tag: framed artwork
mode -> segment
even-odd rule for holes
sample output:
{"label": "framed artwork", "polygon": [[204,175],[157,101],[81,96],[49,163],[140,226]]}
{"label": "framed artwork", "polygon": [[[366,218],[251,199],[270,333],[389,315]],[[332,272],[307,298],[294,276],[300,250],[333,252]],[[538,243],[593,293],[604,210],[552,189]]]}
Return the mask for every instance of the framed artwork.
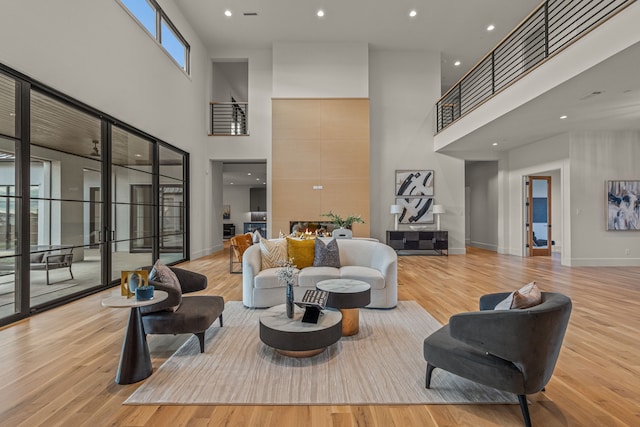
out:
{"label": "framed artwork", "polygon": [[619,180],[611,180],[607,182],[607,206],[607,231],[627,230],[636,231],[640,230],[640,180],[625,181]]}
{"label": "framed artwork", "polygon": [[395,189],[395,196],[400,197],[404,196],[413,198],[420,197],[429,197],[433,198],[434,194],[434,170],[396,170]]}
{"label": "framed artwork", "polygon": [[431,197],[419,197],[417,198],[406,198],[396,199],[396,204],[401,205],[403,210],[398,218],[398,222],[402,224],[434,224],[433,205],[434,199]]}
{"label": "framed artwork", "polygon": [[223,220],[229,220],[230,218],[230,205],[223,205]]}
{"label": "framed artwork", "polygon": [[135,296],[135,290],[140,287],[144,287],[148,286],[148,278],[149,272],[146,270],[136,270],[132,271],[121,271],[121,295],[129,298]]}

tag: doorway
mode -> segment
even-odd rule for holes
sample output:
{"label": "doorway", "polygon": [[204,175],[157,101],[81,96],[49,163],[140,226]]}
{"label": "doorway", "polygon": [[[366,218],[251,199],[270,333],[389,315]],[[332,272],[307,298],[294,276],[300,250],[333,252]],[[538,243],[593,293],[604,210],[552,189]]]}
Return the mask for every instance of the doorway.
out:
{"label": "doorway", "polygon": [[551,176],[528,176],[526,182],[527,191],[526,208],[527,217],[526,222],[527,240],[528,256],[551,256],[552,234],[551,214],[552,210],[551,197]]}

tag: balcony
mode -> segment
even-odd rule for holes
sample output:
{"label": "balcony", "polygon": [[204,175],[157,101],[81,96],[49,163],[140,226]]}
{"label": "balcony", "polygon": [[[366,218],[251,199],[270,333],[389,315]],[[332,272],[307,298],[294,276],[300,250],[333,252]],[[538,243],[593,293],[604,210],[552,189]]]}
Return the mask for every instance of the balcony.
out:
{"label": "balcony", "polygon": [[608,1],[586,0],[547,0],[539,6],[493,50],[489,53],[456,84],[445,93],[436,104],[436,134],[466,115],[514,83],[625,8],[636,0],[612,0]]}
{"label": "balcony", "polygon": [[245,136],[249,135],[248,130],[248,102],[238,102],[233,100],[230,102],[210,102],[210,136]]}

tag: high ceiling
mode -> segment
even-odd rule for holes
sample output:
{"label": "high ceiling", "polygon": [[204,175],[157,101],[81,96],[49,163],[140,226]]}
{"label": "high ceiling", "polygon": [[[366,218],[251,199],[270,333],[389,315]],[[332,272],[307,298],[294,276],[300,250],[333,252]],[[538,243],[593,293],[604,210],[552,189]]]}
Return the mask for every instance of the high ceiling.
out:
{"label": "high ceiling", "polygon": [[[208,49],[214,52],[218,48],[228,49],[267,48],[277,41],[352,42],[367,42],[371,49],[393,49],[435,51],[441,53],[441,83],[444,92],[454,84],[540,4],[540,0],[489,0],[479,1],[457,0],[309,0],[238,0],[231,2],[212,0],[174,0]],[[446,151],[463,158],[467,152],[507,150],[572,130],[601,129],[640,129],[640,81],[637,77],[637,67],[640,62],[640,46],[634,46],[483,127],[447,146]],[[320,8],[326,13],[321,19],[315,15]],[[569,115],[568,120],[559,120],[560,115]],[[417,12],[415,17],[408,16],[411,9]],[[488,25],[495,25],[495,30],[487,31]],[[224,15],[227,9],[233,14],[229,17]],[[500,142],[498,147],[491,146],[492,142]]]}
{"label": "high ceiling", "polygon": [[[487,0],[479,1],[457,0],[248,0],[220,1],[216,0],[174,0],[203,42],[211,50],[220,47],[227,48],[269,48],[273,42],[303,41],[324,42],[367,42],[372,49],[389,49],[420,50],[442,52],[442,86],[449,88],[540,4],[541,0]],[[318,18],[315,13],[321,8],[325,13],[324,17]],[[416,17],[408,17],[411,10],[417,11]],[[227,9],[233,13],[231,17],[224,16]],[[488,25],[495,25],[495,30],[487,31]],[[461,65],[453,66],[458,59]],[[247,17],[244,13],[256,13]]]}

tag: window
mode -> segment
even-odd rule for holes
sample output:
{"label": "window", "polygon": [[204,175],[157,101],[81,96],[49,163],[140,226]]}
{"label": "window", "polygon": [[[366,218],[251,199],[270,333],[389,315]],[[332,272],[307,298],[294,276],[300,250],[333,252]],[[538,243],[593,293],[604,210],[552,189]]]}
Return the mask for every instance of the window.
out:
{"label": "window", "polygon": [[164,12],[155,0],[118,0],[139,22],[156,40],[164,49],[185,72],[189,73],[189,59],[190,47],[189,45]]}
{"label": "window", "polygon": [[155,38],[157,38],[156,33],[156,9],[146,0],[121,0],[126,7],[138,20],[151,34]]}
{"label": "window", "polygon": [[185,70],[186,52],[187,50],[185,44],[182,43],[177,35],[171,28],[168,22],[164,18],[161,21],[161,44],[178,63]]}

